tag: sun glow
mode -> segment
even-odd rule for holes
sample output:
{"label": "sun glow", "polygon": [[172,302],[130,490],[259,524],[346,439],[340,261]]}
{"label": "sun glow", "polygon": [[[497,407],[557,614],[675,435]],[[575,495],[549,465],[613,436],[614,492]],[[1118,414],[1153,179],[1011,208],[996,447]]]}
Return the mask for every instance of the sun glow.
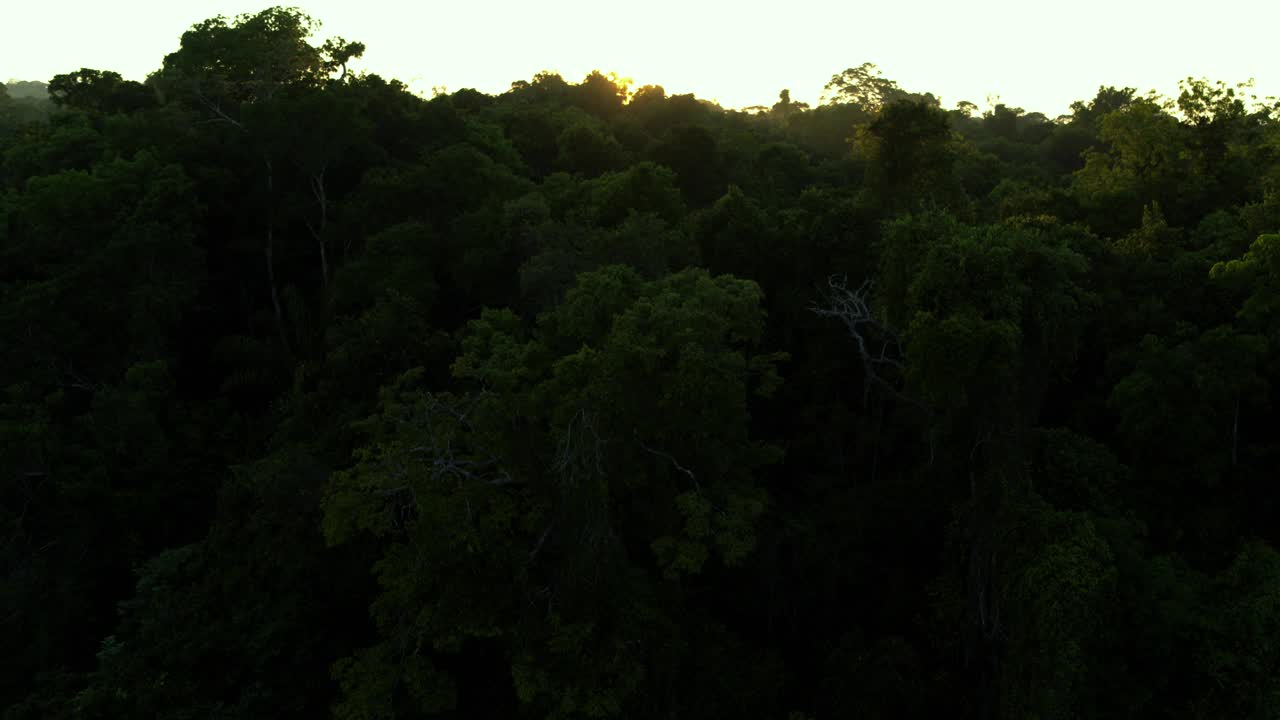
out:
{"label": "sun glow", "polygon": [[[1270,30],[1280,18],[1280,4],[1241,0],[1220,0],[1209,14],[1185,1],[1115,3],[1109,0],[1086,0],[1054,10],[1052,20],[1010,0],[872,5],[801,0],[782,5],[757,5],[719,0],[652,0],[641,13],[624,5],[570,0],[544,2],[404,3],[394,0],[366,0],[360,3],[313,0],[297,4],[324,24],[320,33],[364,41],[369,48],[359,68],[402,80],[421,93],[470,87],[493,94],[546,69],[576,83],[594,69],[632,77],[634,87],[659,83],[671,94],[691,92],[729,107],[772,104],[785,87],[796,101],[814,103],[830,75],[870,60],[907,90],[934,92],[948,106],[998,95],[1004,103],[1055,116],[1074,100],[1091,97],[1102,84],[1175,92],[1179,78],[1204,76],[1233,83],[1255,76],[1259,96],[1280,94],[1280,68],[1275,61]],[[42,79],[83,67],[114,70],[137,80],[156,68],[188,26],[212,15],[261,11],[267,2],[131,0],[108,3],[82,2],[22,3],[6,10],[0,45],[0,75],[22,79]]]}

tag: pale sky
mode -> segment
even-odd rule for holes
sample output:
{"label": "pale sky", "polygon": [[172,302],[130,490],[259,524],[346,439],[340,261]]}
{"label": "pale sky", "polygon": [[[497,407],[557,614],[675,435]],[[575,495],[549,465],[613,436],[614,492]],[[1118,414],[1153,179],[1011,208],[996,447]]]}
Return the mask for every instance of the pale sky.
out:
{"label": "pale sky", "polygon": [[[832,73],[870,61],[907,90],[935,93],[948,108],[965,99],[987,108],[986,97],[1053,117],[1066,112],[1073,99],[1091,99],[1101,84],[1176,94],[1177,80],[1191,75],[1234,83],[1254,77],[1258,96],[1280,95],[1280,0],[1076,0],[1064,3],[1004,0],[880,2],[798,0],[764,3],[747,0],[650,0],[638,3],[597,0],[302,0],[294,4],[323,23],[318,40],[334,35],[365,42],[369,49],[357,68],[402,80],[426,95],[436,85],[451,91],[470,86],[494,94],[547,68],[576,83],[593,68],[665,87],[669,93],[691,92],[729,107],[774,103],[781,88],[791,88],[793,99],[814,103]],[[83,67],[115,71],[138,81],[157,68],[187,27],[208,17],[260,11],[271,3],[227,0],[0,0],[0,79],[44,79]]]}

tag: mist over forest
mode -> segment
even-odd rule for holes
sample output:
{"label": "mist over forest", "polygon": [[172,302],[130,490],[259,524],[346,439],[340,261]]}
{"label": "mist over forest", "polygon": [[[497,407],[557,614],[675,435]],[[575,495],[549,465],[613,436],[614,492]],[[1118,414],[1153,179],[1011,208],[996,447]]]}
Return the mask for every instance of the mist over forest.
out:
{"label": "mist over forest", "polygon": [[581,80],[544,72],[494,96],[466,89],[423,98],[396,80],[348,68],[367,48],[357,40],[322,37],[319,22],[290,7],[195,23],[143,83],[91,67],[0,85],[0,629],[0,718],[7,720],[340,718],[732,719],[945,718],[1280,718],[1280,103],[1233,82],[1188,77],[1176,98],[1106,85],[1058,118],[992,101],[945,104],[927,88],[904,88],[861,57],[834,71],[821,103],[809,106],[772,87],[777,103],[736,110],[597,70]]}

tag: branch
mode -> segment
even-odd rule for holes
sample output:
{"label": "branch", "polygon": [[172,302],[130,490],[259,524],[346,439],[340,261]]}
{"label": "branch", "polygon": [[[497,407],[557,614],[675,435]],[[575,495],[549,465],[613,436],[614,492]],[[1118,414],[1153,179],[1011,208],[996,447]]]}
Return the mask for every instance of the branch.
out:
{"label": "branch", "polygon": [[[512,477],[501,465],[501,459],[495,454],[472,453],[466,448],[460,454],[454,444],[454,432],[472,430],[467,417],[475,405],[466,406],[463,402],[444,401],[432,394],[427,394],[423,403],[406,408],[404,414],[397,418],[397,433],[425,436],[425,442],[416,446],[396,448],[382,456],[379,468],[386,478],[402,484],[374,491],[377,495],[387,499],[395,527],[403,530],[418,507],[416,490],[423,482],[443,484],[452,481],[456,492],[462,493],[470,517],[471,506],[468,491],[482,486],[497,487],[525,484],[525,480]],[[437,423],[444,416],[444,427]]]}
{"label": "branch", "polygon": [[649,447],[640,437],[636,431],[635,438],[642,449],[656,456],[666,459],[678,470],[689,477],[699,491],[701,491],[701,485],[693,472],[681,464],[669,453]]}
{"label": "branch", "polygon": [[530,553],[528,559],[530,563],[534,560],[544,545],[549,536],[553,530],[555,525],[554,521],[544,529],[534,547]]}
{"label": "branch", "polygon": [[[831,275],[828,279],[828,288],[824,304],[810,306],[810,311],[821,317],[836,319],[843,323],[856,344],[864,370],[864,389],[863,402],[866,403],[872,384],[879,385],[895,397],[931,415],[931,410],[921,402],[902,393],[897,386],[897,379],[886,377],[887,373],[901,374],[905,370],[902,347],[895,333],[872,312],[868,298],[873,285],[872,280],[866,280],[856,289],[849,289],[846,276]],[[871,349],[878,345],[877,352]]]}
{"label": "branch", "polygon": [[241,122],[231,117],[222,110],[219,104],[214,102],[208,98],[197,88],[196,93],[197,97],[203,105],[218,117],[198,122],[195,124],[201,124],[219,122],[225,122],[235,127],[242,132],[248,132]]}
{"label": "branch", "polygon": [[[591,413],[582,407],[571,418],[560,446],[553,468],[556,472],[568,472],[570,480],[574,478],[578,469],[584,462],[591,464],[585,468],[588,472],[594,471],[597,476],[604,475],[601,450],[603,442],[596,431]],[[581,440],[575,443],[574,431],[575,425],[578,429],[578,435],[589,441],[590,445],[583,450]]]}

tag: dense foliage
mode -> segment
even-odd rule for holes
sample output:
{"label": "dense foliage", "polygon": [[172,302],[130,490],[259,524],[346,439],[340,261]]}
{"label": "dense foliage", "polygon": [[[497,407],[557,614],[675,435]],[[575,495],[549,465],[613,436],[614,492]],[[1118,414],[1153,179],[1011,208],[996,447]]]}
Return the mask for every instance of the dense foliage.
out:
{"label": "dense foliage", "polygon": [[1280,110],[1225,84],[1189,79],[1175,100],[1107,86],[1057,120],[1002,105],[944,110],[933,95],[906,91],[867,64],[833,76],[822,106],[780,102],[739,112],[596,72],[578,84],[544,73],[495,97],[469,90],[422,99],[397,82],[346,70],[363,44],[312,40],[317,23],[290,9],[195,24],[145,84],[89,68],[0,91],[0,357],[0,702],[4,718],[778,718],[1280,718],[1280,531],[1275,486],[1280,449]]}

